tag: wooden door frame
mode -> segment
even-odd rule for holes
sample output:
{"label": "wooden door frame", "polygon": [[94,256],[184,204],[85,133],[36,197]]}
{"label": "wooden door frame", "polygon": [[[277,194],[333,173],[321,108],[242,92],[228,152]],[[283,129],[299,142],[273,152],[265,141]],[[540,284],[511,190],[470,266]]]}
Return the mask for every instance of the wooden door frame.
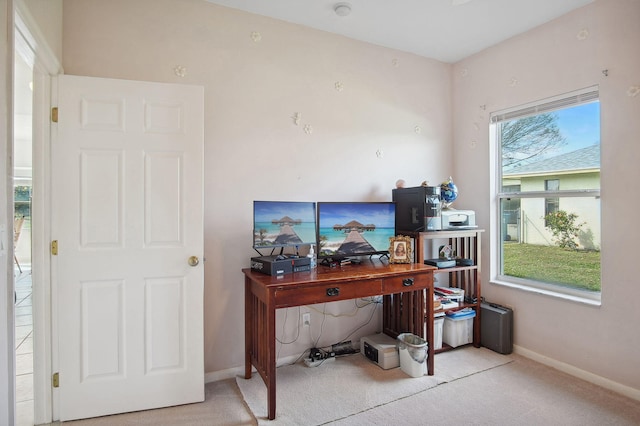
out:
{"label": "wooden door frame", "polygon": [[50,169],[50,147],[54,137],[51,133],[50,110],[55,101],[52,97],[56,92],[54,77],[63,73],[62,67],[26,6],[22,0],[14,0],[14,23],[16,52],[29,59],[33,68],[34,88],[33,96],[32,175],[33,192],[32,197],[32,287],[33,342],[33,364],[34,424],[51,423],[55,418],[55,401],[51,386],[51,377],[57,362],[55,342],[55,323],[53,314],[55,295],[51,280],[51,266],[49,250],[51,230]]}

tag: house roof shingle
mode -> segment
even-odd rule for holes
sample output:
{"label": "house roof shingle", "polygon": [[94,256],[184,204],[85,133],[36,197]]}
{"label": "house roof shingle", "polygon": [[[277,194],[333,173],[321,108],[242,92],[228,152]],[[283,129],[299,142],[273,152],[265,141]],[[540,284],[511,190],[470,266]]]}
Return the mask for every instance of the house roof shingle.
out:
{"label": "house roof shingle", "polygon": [[528,174],[547,174],[553,172],[573,170],[596,169],[600,169],[600,144],[595,144],[591,146],[577,150],[517,167],[505,172],[502,176],[508,176]]}

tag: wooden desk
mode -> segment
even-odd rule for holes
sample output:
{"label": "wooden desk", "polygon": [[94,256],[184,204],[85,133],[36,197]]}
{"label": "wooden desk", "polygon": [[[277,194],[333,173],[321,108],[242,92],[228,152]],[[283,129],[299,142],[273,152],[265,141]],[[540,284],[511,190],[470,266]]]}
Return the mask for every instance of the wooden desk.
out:
{"label": "wooden desk", "polygon": [[429,376],[434,374],[433,323],[433,271],[438,268],[421,264],[389,264],[385,261],[376,259],[357,265],[349,265],[339,268],[320,266],[313,271],[289,274],[277,277],[264,274],[248,268],[242,270],[245,276],[245,379],[251,378],[253,364],[267,386],[268,418],[274,420],[276,409],[276,366],[275,313],[276,309],[373,296],[383,295],[383,331],[394,338],[405,332],[425,337],[425,317],[428,347],[427,368]]}

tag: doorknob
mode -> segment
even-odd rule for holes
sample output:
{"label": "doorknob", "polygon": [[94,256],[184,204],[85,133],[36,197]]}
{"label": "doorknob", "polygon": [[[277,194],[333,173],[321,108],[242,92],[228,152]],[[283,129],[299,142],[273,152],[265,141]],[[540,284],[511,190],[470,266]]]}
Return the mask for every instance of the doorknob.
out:
{"label": "doorknob", "polygon": [[199,260],[197,256],[190,256],[188,260],[188,264],[193,267],[197,266],[199,264]]}

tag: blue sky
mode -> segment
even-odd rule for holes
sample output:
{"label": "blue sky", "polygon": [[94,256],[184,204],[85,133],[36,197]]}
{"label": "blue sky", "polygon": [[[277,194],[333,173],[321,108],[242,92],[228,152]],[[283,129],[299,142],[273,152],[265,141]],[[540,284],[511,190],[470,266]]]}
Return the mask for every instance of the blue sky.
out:
{"label": "blue sky", "polygon": [[394,204],[390,203],[377,203],[355,202],[353,203],[319,203],[318,208],[320,222],[319,226],[332,226],[336,224],[343,225],[353,220],[355,220],[363,224],[374,224],[378,227],[385,228],[389,228],[395,226]]}
{"label": "blue sky", "polygon": [[292,219],[300,219],[304,222],[315,222],[315,202],[288,202],[266,201],[254,201],[254,218],[256,222],[270,222],[275,219],[280,219],[285,216],[288,216]]}
{"label": "blue sky", "polygon": [[580,149],[600,142],[600,102],[593,102],[574,107],[557,111],[555,113],[558,118],[557,124],[562,134],[566,140],[566,144],[558,150],[549,153],[548,157]]}

